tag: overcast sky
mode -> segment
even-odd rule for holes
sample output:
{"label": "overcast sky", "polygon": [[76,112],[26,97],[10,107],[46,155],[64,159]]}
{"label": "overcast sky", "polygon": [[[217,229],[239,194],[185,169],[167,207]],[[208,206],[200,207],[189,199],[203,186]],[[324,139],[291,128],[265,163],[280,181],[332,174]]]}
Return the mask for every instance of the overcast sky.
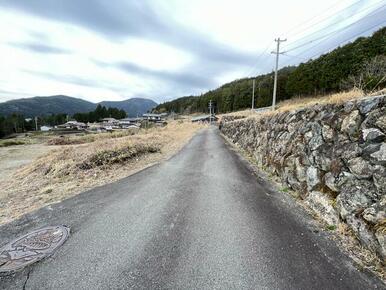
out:
{"label": "overcast sky", "polygon": [[0,0],[0,102],[16,98],[60,94],[78,97],[95,102],[106,100],[121,100],[133,97],[145,97],[161,102],[185,95],[197,95],[234,79],[272,71],[275,57],[270,53],[275,47],[274,38],[280,37],[289,39],[283,44],[283,50],[288,52],[280,58],[281,66],[299,63],[351,40],[360,35],[368,35],[386,24],[386,0],[307,0],[275,1],[239,0],[235,1],[215,0],[153,0],[113,0]]}

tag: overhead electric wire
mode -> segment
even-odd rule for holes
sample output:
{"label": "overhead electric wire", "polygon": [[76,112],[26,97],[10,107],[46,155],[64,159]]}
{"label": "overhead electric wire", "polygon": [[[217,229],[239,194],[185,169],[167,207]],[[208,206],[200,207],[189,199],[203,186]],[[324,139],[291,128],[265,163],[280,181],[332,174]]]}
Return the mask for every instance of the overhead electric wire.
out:
{"label": "overhead electric wire", "polygon": [[272,44],[271,41],[270,41],[268,45],[266,47],[263,52],[260,53],[257,57],[255,61],[255,63],[252,68],[248,71],[247,77],[249,77],[253,75],[257,66],[258,66],[259,62],[256,61],[261,57],[268,51]]}
{"label": "overhead electric wire", "polygon": [[[295,30],[295,28],[299,27],[315,19],[315,16],[312,17],[307,20],[303,22],[299,23],[291,28],[285,33],[286,35],[290,34],[290,32]],[[342,1],[338,0],[336,3],[330,6],[326,9],[320,13],[317,13],[320,15],[328,11],[333,8]],[[358,3],[362,0],[357,1],[359,2],[355,2]]]}
{"label": "overhead electric wire", "polygon": [[[379,23],[378,23],[370,28],[365,30],[365,32],[382,24],[386,21],[384,20],[383,22]],[[307,49],[310,50],[315,47],[320,43],[322,42],[320,40],[319,42]],[[337,34],[342,32],[344,30],[337,32]],[[327,39],[331,37],[333,35],[329,35],[331,36],[327,37]],[[295,56],[298,56],[302,54],[302,53],[298,54]],[[357,34],[355,34],[359,36],[361,33]],[[350,39],[352,38],[351,36]],[[362,20],[364,20],[363,18]]]}
{"label": "overhead electric wire", "polygon": [[[308,42],[297,46],[289,49],[284,52],[289,52],[297,49],[310,44],[314,42],[327,37],[335,33],[338,33],[343,30],[346,29],[354,24],[355,24],[375,14],[379,13],[380,12],[375,10],[367,14],[361,18],[356,21],[336,30],[330,32],[326,34],[316,38]],[[382,8],[385,7],[386,7],[386,4],[377,8],[377,10]]]}
{"label": "overhead electric wire", "polygon": [[[386,24],[386,20],[383,21],[374,25],[369,28],[367,28],[364,30],[354,35],[353,35],[336,45],[332,48],[330,48],[324,52],[319,52],[315,54],[310,57],[300,57],[301,53],[297,55],[289,55],[285,53],[284,54],[284,55],[295,58],[301,59],[305,61],[311,60],[312,59],[317,56],[321,55],[338,47],[344,43],[361,35],[362,34],[367,32],[373,29],[378,26],[383,26],[381,25]],[[289,65],[290,61],[291,60],[287,61],[281,66],[283,67]],[[317,45],[314,46],[309,49],[316,47]]]}
{"label": "overhead electric wire", "polygon": [[[356,5],[364,1],[362,0],[360,0],[350,5],[339,10],[332,14],[327,17],[323,18],[315,23],[314,23],[311,25],[307,26],[303,29],[297,32],[296,34],[292,35],[292,36],[300,34],[302,32],[306,31],[311,28],[319,24],[340,14],[346,10],[350,9]],[[378,2],[379,3],[382,1]],[[289,35],[291,35],[290,33]]]}
{"label": "overhead electric wire", "polygon": [[[356,34],[355,35],[348,38],[341,42],[333,48],[331,48],[328,50],[326,52],[336,48],[345,43],[357,37],[358,37],[364,33],[365,33],[372,30],[373,29],[378,26],[382,26],[382,25],[386,24],[386,20],[384,20],[384,21],[362,31]],[[321,52],[314,55],[309,58],[310,59],[314,58],[314,57],[322,54],[325,52]]]}
{"label": "overhead electric wire", "polygon": [[[289,49],[283,52],[286,53],[295,50],[315,42],[318,41],[317,44],[308,49],[313,48],[325,39],[329,39],[332,35],[337,34],[346,29],[350,26],[359,22],[370,16],[379,12],[378,10],[386,6],[386,4],[379,7],[378,7],[371,12],[362,17],[356,21],[347,25],[346,26],[333,31],[292,48]],[[300,31],[305,31],[310,28],[325,21],[326,20],[339,14],[353,7],[364,0],[360,0],[324,18]],[[257,73],[256,69],[259,64],[258,60],[264,55],[271,46],[270,43],[263,52],[258,55],[256,62],[248,73],[248,77],[256,73]],[[358,15],[371,8],[385,1],[386,0],[381,0],[380,2],[373,3],[360,11],[350,15],[349,17],[353,16]],[[347,19],[335,21],[311,34],[311,35],[316,33],[321,32],[332,26],[337,24]],[[298,58],[301,59],[306,60],[306,58],[300,56],[304,51],[301,53],[296,55],[292,55],[284,54],[285,56]],[[310,34],[303,37],[289,44],[292,45],[304,39],[309,38]],[[309,22],[310,19],[288,30],[290,31],[299,26],[305,23]],[[337,3],[326,9],[323,13],[335,7]],[[366,30],[367,31],[381,24],[378,24],[373,27]],[[286,65],[290,64],[288,60],[285,64]],[[323,40],[319,42],[318,40]],[[295,35],[300,34],[296,33]],[[364,32],[358,33],[360,34]]]}
{"label": "overhead electric wire", "polygon": [[[383,2],[385,2],[385,0],[381,0],[381,1],[371,4],[373,5],[368,6],[365,8],[356,13],[350,15],[350,17],[360,14],[369,9]],[[338,23],[343,21],[342,20],[336,21],[312,33],[315,34],[319,33],[321,32],[332,26],[336,25]],[[317,39],[315,39],[299,45],[294,48],[291,48],[286,51],[291,51],[313,42],[319,39],[318,37]],[[295,41],[291,43],[286,45],[286,47],[287,47],[294,44],[299,42],[300,41],[309,37],[309,35],[306,35],[306,36],[296,40]],[[385,6],[386,4],[383,5],[376,8],[377,9],[379,9]],[[345,10],[347,9],[343,9],[342,11]],[[360,1],[356,2],[357,3]]]}
{"label": "overhead electric wire", "polygon": [[[266,48],[263,52],[259,54],[255,61],[255,63],[252,67],[248,72],[248,74],[244,73],[243,75],[247,75],[247,77],[249,77],[256,73],[256,69],[259,64],[258,59],[265,54],[270,47],[271,46],[271,42],[269,42]],[[297,25],[290,29],[287,33],[295,28],[308,22],[314,18],[311,18],[306,21],[302,23]],[[340,2],[341,1],[337,1],[336,3],[328,8],[321,13],[323,13],[327,11],[336,6],[336,4]],[[349,6],[350,7],[360,2],[362,0],[360,0],[355,3]],[[348,7],[344,8],[347,9]],[[336,14],[335,12],[333,15]]]}
{"label": "overhead electric wire", "polygon": [[287,54],[286,52],[282,52],[284,53],[280,53],[285,56],[290,57],[296,58],[302,60],[308,60],[305,58],[301,57]]}

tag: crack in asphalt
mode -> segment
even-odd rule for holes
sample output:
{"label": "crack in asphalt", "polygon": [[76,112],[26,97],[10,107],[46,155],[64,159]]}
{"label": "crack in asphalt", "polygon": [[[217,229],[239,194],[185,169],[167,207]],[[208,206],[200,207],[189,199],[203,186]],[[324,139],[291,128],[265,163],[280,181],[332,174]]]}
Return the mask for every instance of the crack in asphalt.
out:
{"label": "crack in asphalt", "polygon": [[31,270],[33,269],[29,269],[27,275],[26,279],[23,285],[23,290],[25,290],[27,285],[28,279],[29,281]]}

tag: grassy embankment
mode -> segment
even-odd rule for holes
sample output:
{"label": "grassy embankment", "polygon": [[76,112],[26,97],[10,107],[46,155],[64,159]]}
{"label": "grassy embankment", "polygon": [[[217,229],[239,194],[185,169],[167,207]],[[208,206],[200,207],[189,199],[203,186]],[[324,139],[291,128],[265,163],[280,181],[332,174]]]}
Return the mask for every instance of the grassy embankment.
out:
{"label": "grassy embankment", "polygon": [[[361,90],[357,89],[352,90],[328,95],[324,95],[313,97],[295,97],[291,99],[284,101],[278,103],[275,111],[268,111],[257,113],[251,110],[245,110],[224,114],[221,116],[234,116],[257,117],[266,116],[276,114],[282,112],[294,110],[307,107],[318,104],[334,104],[338,105],[348,101],[357,99],[365,97],[365,93]],[[386,90],[382,90],[371,94],[372,95],[377,95],[386,94]]]}

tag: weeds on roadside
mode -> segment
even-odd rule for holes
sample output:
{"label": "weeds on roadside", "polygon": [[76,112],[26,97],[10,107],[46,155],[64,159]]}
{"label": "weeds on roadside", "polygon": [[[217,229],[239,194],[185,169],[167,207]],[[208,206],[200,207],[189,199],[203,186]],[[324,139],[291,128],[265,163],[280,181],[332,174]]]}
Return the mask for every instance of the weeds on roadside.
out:
{"label": "weeds on roadside", "polygon": [[3,140],[5,141],[0,141],[0,147],[5,147],[17,145],[23,145],[27,144],[25,141],[21,140]]}

